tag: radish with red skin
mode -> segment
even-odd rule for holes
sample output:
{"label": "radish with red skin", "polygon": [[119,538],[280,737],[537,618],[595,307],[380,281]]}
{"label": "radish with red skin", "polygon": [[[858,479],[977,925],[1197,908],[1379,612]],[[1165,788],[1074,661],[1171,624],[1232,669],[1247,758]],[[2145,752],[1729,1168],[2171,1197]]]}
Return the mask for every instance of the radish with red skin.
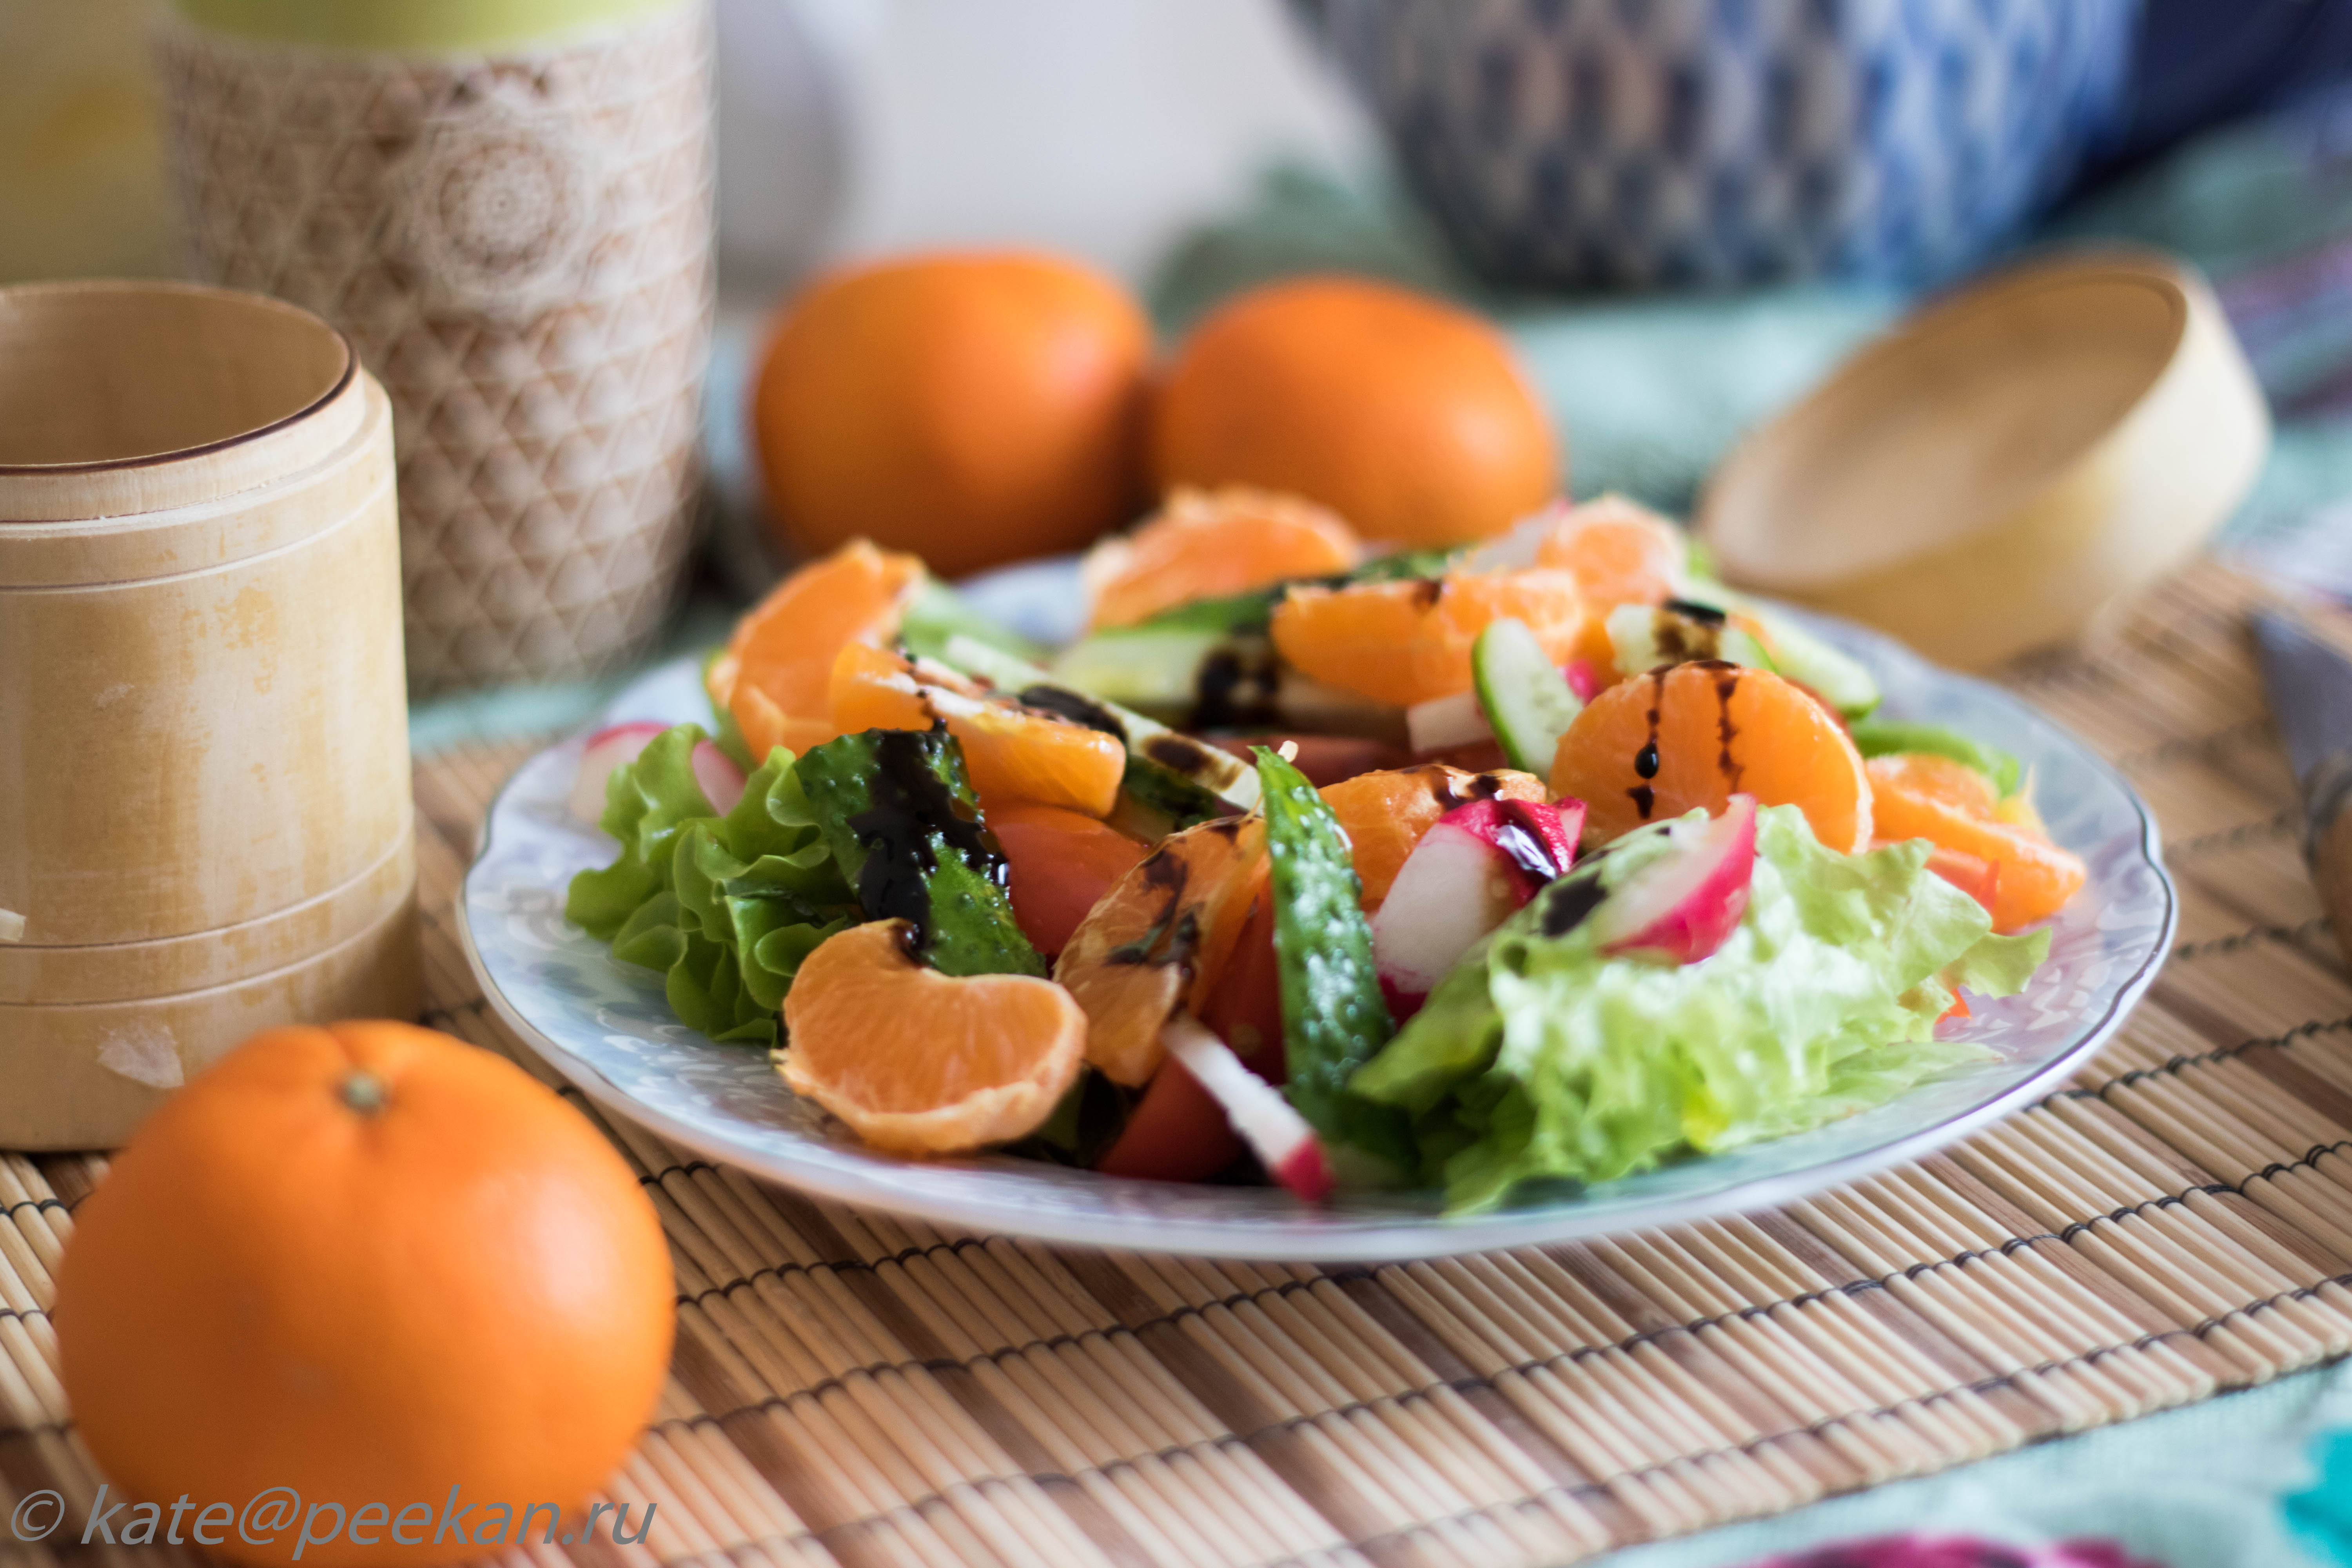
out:
{"label": "radish with red skin", "polygon": [[1223,1109],[1227,1121],[1276,1183],[1308,1203],[1320,1203],[1330,1194],[1334,1179],[1318,1136],[1281,1091],[1246,1067],[1227,1045],[1189,1015],[1179,1013],[1161,1032],[1172,1063],[1180,1065]]}
{"label": "radish with red skin", "polygon": [[637,758],[650,742],[671,726],[661,722],[645,721],[624,722],[593,732],[583,751],[579,772],[567,803],[572,815],[592,824],[601,821],[606,801],[606,784],[612,773]]}
{"label": "radish with red skin", "polygon": [[705,739],[695,745],[690,755],[690,766],[698,786],[716,815],[726,816],[741,798],[748,778],[740,765],[714,742]]}
{"label": "radish with red skin", "polygon": [[1748,795],[1732,795],[1723,813],[1701,825],[1679,824],[1670,830],[1683,852],[1649,863],[1611,892],[1592,916],[1598,949],[1606,955],[1633,957],[1678,965],[1699,962],[1715,952],[1737,928],[1747,908],[1756,855],[1756,800]]}
{"label": "radish with red skin", "polygon": [[1434,824],[1415,845],[1371,922],[1375,964],[1384,995],[1399,1020],[1417,1012],[1428,994],[1470,947],[1571,866],[1583,816],[1582,804],[1570,800],[1553,805],[1486,798],[1457,807]]}
{"label": "radish with red skin", "polygon": [[[636,761],[650,742],[673,726],[656,721],[640,720],[611,726],[592,734],[583,749],[579,772],[567,803],[573,816],[593,824],[600,821],[605,806],[607,784],[614,772]],[[725,816],[740,800],[748,780],[742,768],[714,742],[705,739],[695,744],[688,763],[698,787],[716,816]]]}
{"label": "radish with red skin", "polygon": [[1244,1148],[1217,1100],[1172,1054],[1161,1062],[1133,1105],[1122,1130],[1092,1168],[1107,1175],[1177,1182],[1205,1182],[1234,1163]]}

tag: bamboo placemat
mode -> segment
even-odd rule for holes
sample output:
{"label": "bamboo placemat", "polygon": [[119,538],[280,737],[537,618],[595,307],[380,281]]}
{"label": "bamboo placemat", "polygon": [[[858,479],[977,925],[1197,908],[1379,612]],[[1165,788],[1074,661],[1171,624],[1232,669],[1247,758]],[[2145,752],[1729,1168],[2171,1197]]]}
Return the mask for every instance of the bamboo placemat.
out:
{"label": "bamboo placemat", "polygon": [[[2203,565],[2153,593],[2105,642],[2011,672],[2016,688],[2116,760],[2158,813],[2184,905],[2180,946],[2118,1039],[2063,1090],[1949,1152],[1780,1210],[1594,1242],[1374,1268],[1314,1268],[1062,1251],[821,1205],[688,1156],[574,1099],[637,1166],[668,1227],[680,1283],[679,1342],[662,1409],[612,1496],[659,1510],[645,1547],[593,1549],[597,1561],[916,1564],[1549,1563],[1773,1510],[2252,1384],[2352,1351],[2352,990],[2300,859],[2291,784],[2251,665],[2240,615],[2252,590]],[[58,1488],[77,1521],[97,1484],[56,1380],[50,1274],[101,1158],[0,1156],[0,1511],[33,1488]],[[529,744],[441,756],[418,773],[433,1024],[504,1051],[454,942],[448,907],[486,799]],[[533,1544],[530,1559],[588,1555]]]}

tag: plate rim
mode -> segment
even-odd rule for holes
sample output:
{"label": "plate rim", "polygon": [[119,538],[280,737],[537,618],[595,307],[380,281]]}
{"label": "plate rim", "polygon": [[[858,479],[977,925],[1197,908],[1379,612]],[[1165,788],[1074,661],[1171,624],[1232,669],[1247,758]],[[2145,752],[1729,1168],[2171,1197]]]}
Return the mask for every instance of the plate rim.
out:
{"label": "plate rim", "polygon": [[516,1037],[597,1105],[694,1153],[812,1196],[881,1211],[966,1233],[1027,1237],[1050,1245],[1238,1259],[1337,1263],[1381,1263],[1570,1241],[1753,1212],[1782,1205],[1929,1154],[2048,1094],[2048,1086],[2110,1041],[2169,959],[2180,917],[2178,888],[2162,857],[2160,828],[2146,802],[2116,767],[2071,731],[2001,685],[1934,665],[1889,637],[1832,616],[1802,616],[1928,669],[1938,679],[1967,683],[2058,732],[2128,801],[2140,824],[2139,853],[2163,896],[2161,929],[2138,967],[2115,992],[2105,1012],[2072,1046],[2008,1089],[1947,1119],[1874,1147],[1696,1194],[1657,1200],[1654,1214],[1578,1225],[1581,1204],[1571,1200],[1525,1209],[1496,1209],[1465,1215],[1415,1215],[1385,1222],[1351,1217],[1318,1243],[1315,1210],[1304,1207],[1279,1224],[1221,1225],[1218,1221],[1108,1212],[1091,1216],[1057,1211],[1047,1227],[1026,1226],[992,1205],[983,1216],[954,1200],[894,1187],[879,1153],[870,1173],[803,1169],[737,1144],[642,1102],[523,1016],[499,988],[476,943],[468,904],[473,878],[489,853],[500,807],[531,765],[611,721],[634,692],[696,661],[691,654],[650,666],[600,710],[598,716],[520,762],[488,802],[453,908],[459,947],[487,1004]]}

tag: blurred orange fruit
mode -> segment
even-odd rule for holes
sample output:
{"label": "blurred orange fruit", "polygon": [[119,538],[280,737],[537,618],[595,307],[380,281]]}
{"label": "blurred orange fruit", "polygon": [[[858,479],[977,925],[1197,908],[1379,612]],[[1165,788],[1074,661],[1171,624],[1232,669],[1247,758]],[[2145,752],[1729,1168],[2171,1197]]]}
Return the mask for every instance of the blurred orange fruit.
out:
{"label": "blurred orange fruit", "polygon": [[[674,1329],[673,1274],[659,1220],[629,1167],[590,1123],[510,1061],[406,1023],[359,1022],[271,1030],[247,1041],[183,1089],[141,1127],[77,1215],[58,1280],[55,1320],[64,1386],[93,1457],[115,1483],[139,1500],[236,1503],[274,1487],[294,1489],[307,1506],[437,1503],[458,1487],[461,1503],[583,1502],[629,1454],[662,1389]],[[466,1540],[459,1537],[362,1545],[346,1536],[303,1551],[306,1563],[428,1564],[475,1557],[489,1548]],[[263,1548],[215,1523],[222,1554],[247,1562],[285,1562],[298,1526]]]}
{"label": "blurred orange fruit", "polygon": [[1586,805],[1584,840],[1602,844],[1644,823],[1678,816],[1696,807],[1720,813],[1734,792],[1749,794],[1761,805],[1796,805],[1823,846],[1847,854],[1867,849],[1873,834],[1873,791],[1859,753],[1839,720],[1801,689],[1768,671],[1706,661],[1663,668],[1610,687],[1585,707],[1559,742],[1549,782],[1555,795],[1580,798]]}
{"label": "blurred orange fruit", "polygon": [[750,414],[774,524],[785,543],[803,552],[824,552],[858,534],[921,555],[935,571],[952,577],[1020,557],[1077,548],[1130,516],[1142,493],[1139,439],[1151,329],[1136,302],[1116,282],[1073,262],[1040,253],[918,255],[849,269],[818,280],[788,304],[763,351]]}
{"label": "blurred orange fruit", "polygon": [[1928,754],[1899,754],[1874,758],[1867,763],[1878,834],[1888,840],[1925,837],[1943,849],[1974,856],[1997,867],[1992,908],[1994,930],[2010,933],[2057,912],[2084,883],[2087,869],[2080,858],[2050,841],[2029,805],[2008,809],[1984,776],[1951,759]]}
{"label": "blurred orange fruit", "polygon": [[1092,601],[1091,626],[1097,628],[1132,625],[1161,611],[1196,600],[1237,595],[1287,580],[1343,573],[1357,564],[1362,551],[1352,531],[1334,512],[1297,498],[1237,486],[1210,492],[1180,488],[1132,534],[1103,541],[1087,552],[1081,574]]}
{"label": "blurred orange fruit", "polygon": [[1527,624],[1555,664],[1578,655],[1590,617],[1573,579],[1564,573],[1535,569],[1496,574],[1455,574],[1436,579],[1360,583],[1342,587],[1306,586],[1288,591],[1272,612],[1271,637],[1279,654],[1302,672],[1320,682],[1402,707],[1471,689],[1473,647],[1479,633],[1496,618],[1514,617]]}
{"label": "blurred orange fruit", "polygon": [[856,926],[826,939],[802,963],[782,1006],[788,1044],[779,1071],[794,1092],[817,1101],[874,1147],[903,1153],[956,1153],[1021,1137],[1039,1126],[1076,1079],[1086,1052],[1087,1017],[1067,992],[1051,981],[1013,973],[951,977],[922,966],[912,955],[910,924],[890,920]]}
{"label": "blurred orange fruit", "polygon": [[987,813],[1002,803],[1024,802],[1062,807],[1098,819],[1113,810],[1128,757],[1122,739],[1055,715],[988,700],[955,673],[929,665],[920,673],[898,653],[851,641],[837,654],[829,685],[833,723],[844,734],[872,729],[927,730],[941,721],[959,743],[971,783]]}
{"label": "blurred orange fruit", "polygon": [[1413,546],[1454,543],[1496,534],[1562,489],[1562,465],[1549,422],[1500,333],[1477,315],[1407,289],[1357,278],[1326,276],[1279,282],[1250,290],[1216,310],[1192,332],[1168,371],[1152,406],[1150,447],[1154,475],[1160,485],[1253,485],[1302,495],[1336,510],[1366,539]]}
{"label": "blurred orange fruit", "polygon": [[705,680],[710,698],[734,718],[756,765],[778,744],[798,754],[843,732],[832,722],[832,676],[841,648],[852,643],[877,646],[896,637],[905,608],[924,582],[923,563],[914,556],[883,552],[861,538],[792,574],[739,620],[724,653],[711,664]]}

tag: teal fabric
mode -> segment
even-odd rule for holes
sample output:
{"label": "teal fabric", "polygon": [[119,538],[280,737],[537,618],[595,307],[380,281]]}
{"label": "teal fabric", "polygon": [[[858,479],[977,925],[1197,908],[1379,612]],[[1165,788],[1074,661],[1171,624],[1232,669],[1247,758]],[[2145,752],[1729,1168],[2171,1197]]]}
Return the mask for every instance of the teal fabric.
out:
{"label": "teal fabric", "polygon": [[[2265,1386],[2032,1447],[1925,1479],[1893,1483],[1768,1520],[1606,1555],[1605,1568],[1738,1568],[1777,1554],[1861,1538],[1905,1533],[1976,1536],[2020,1548],[2084,1538],[2112,1542],[2162,1568],[2326,1568],[2352,1562],[2352,1438],[2333,1435],[2352,1425],[2352,1368],[2302,1373]],[[2324,1475],[2311,1458],[2316,1446],[2336,1460]]]}

